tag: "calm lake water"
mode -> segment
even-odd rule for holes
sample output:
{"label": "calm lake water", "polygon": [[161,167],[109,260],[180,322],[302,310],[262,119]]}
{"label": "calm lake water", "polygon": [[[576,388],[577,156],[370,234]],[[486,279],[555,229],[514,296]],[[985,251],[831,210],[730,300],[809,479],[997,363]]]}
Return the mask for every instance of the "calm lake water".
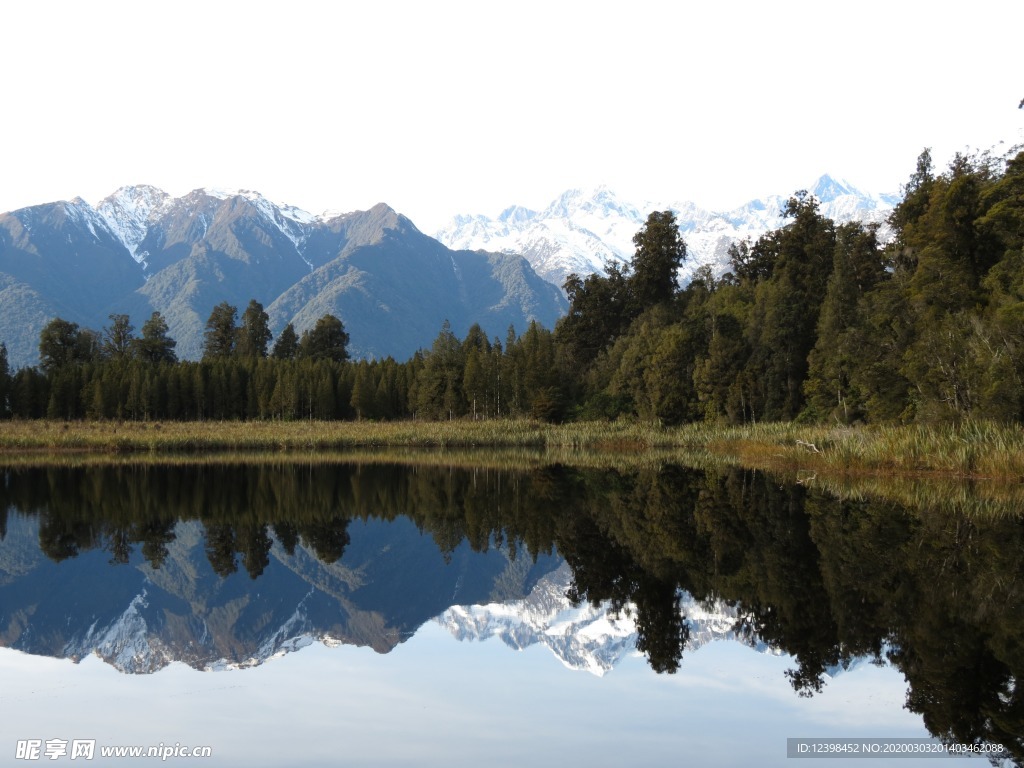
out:
{"label": "calm lake water", "polygon": [[[709,472],[668,464],[642,471],[545,466],[527,470],[324,460],[304,463],[16,468],[0,470],[0,765],[75,762],[94,749],[94,764],[152,764],[161,758],[103,757],[104,747],[157,747],[172,764],[279,766],[370,765],[791,765],[787,739],[943,739],[955,743],[982,743],[1019,759],[1024,753],[1024,703],[1015,683],[1024,661],[1021,578],[1024,524],[1019,516],[846,497],[745,470]],[[181,751],[209,746],[211,756],[188,760]],[[862,760],[865,765],[908,764],[885,756]],[[794,765],[833,764],[833,758],[798,760]]]}

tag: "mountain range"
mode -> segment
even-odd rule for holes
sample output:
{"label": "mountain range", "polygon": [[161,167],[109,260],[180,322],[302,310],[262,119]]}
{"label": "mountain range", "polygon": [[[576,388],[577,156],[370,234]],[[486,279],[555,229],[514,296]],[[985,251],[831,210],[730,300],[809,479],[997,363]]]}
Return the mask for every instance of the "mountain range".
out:
{"label": "mountain range", "polygon": [[[436,238],[452,248],[482,249],[523,255],[541,276],[561,287],[569,273],[585,276],[602,270],[607,261],[628,262],[636,250],[631,239],[642,228],[650,212],[672,210],[689,252],[679,277],[684,285],[701,266],[707,265],[719,276],[728,269],[728,247],[735,242],[756,237],[786,224],[782,212],[790,195],[774,195],[751,201],[730,211],[711,211],[690,202],[624,200],[605,185],[590,189],[569,189],[540,211],[518,206],[508,207],[494,219],[483,215],[458,215],[436,233]],[[854,221],[883,223],[901,196],[868,194],[848,183],[824,174],[806,190],[819,201],[821,213],[839,223]]]}
{"label": "mountain range", "polygon": [[197,190],[177,199],[151,186],[124,187],[94,206],[79,198],[25,208],[0,215],[0,338],[7,346],[12,367],[37,363],[39,332],[55,316],[97,330],[107,325],[111,313],[127,313],[138,328],[155,310],[163,313],[181,359],[197,359],[202,355],[204,326],[213,307],[225,300],[242,311],[252,298],[265,306],[275,335],[291,322],[300,334],[327,313],[340,317],[350,335],[352,356],[405,359],[431,342],[446,320],[460,337],[476,322],[489,334],[503,338],[510,324],[521,333],[533,319],[551,328],[568,306],[559,289],[538,277],[521,256],[450,249],[419,231],[413,223],[384,204],[353,213],[313,215],[269,201],[257,193]]}
{"label": "mountain range", "polygon": [[[291,206],[274,204],[255,191],[197,190],[178,198],[150,186],[123,187],[94,206],[80,198],[24,208],[0,215],[0,333],[13,367],[37,364],[39,332],[55,316],[99,331],[112,313],[127,313],[138,328],[154,310],[163,313],[182,360],[202,356],[204,325],[214,306],[225,300],[242,311],[251,298],[265,305],[275,337],[290,322],[300,334],[328,312],[341,318],[351,338],[352,356],[405,359],[430,344],[446,320],[460,338],[476,322],[491,336],[504,337],[509,325],[521,333],[533,319],[551,329],[568,308],[560,288],[568,274],[600,272],[607,260],[628,262],[634,251],[632,240],[652,210],[673,210],[689,252],[679,277],[684,285],[697,269],[707,264],[718,275],[727,270],[729,245],[785,225],[782,211],[789,196],[773,195],[725,212],[710,211],[689,202],[628,202],[606,187],[567,190],[541,212],[513,205],[493,219],[482,215],[458,215],[431,238],[386,204],[351,213],[313,215]],[[871,195],[826,174],[809,187],[825,215],[840,223],[853,220],[884,223],[899,196]]]}

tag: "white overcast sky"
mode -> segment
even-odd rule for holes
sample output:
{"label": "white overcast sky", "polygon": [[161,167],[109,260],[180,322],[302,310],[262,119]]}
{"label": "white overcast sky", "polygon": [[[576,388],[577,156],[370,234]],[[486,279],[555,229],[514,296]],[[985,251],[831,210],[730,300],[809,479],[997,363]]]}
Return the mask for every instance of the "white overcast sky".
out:
{"label": "white overcast sky", "polygon": [[79,195],[94,203],[124,184],[149,183],[178,196],[198,187],[246,188],[311,211],[365,209],[383,200],[430,233],[456,213],[496,214],[509,204],[541,207],[567,188],[606,184],[631,200],[683,201],[721,210],[770,193],[788,194],[828,172],[871,192],[898,192],[926,145],[943,165],[955,151],[1007,147],[1022,142],[1024,83],[1024,4],[1017,2],[733,2],[520,0],[516,2],[276,2],[213,0],[47,1],[7,3],[2,14],[0,139],[3,149],[0,211]]}

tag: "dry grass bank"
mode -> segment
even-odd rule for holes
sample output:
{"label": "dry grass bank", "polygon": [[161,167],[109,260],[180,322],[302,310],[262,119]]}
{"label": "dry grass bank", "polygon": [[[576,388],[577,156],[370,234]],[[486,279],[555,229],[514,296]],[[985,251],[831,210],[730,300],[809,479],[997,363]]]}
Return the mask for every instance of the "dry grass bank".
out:
{"label": "dry grass bank", "polygon": [[80,422],[20,421],[0,423],[0,461],[34,455],[96,454],[165,457],[189,453],[327,453],[374,449],[495,449],[525,451],[534,460],[589,464],[597,454],[602,462],[680,461],[692,464],[730,464],[791,472],[817,472],[832,475],[873,475],[991,479],[1016,482],[1024,478],[1024,431],[1020,427],[978,423],[940,427],[909,426],[844,428],[770,424],[740,427],[693,424],[675,428],[624,422],[587,422],[553,426],[535,421],[423,422]]}

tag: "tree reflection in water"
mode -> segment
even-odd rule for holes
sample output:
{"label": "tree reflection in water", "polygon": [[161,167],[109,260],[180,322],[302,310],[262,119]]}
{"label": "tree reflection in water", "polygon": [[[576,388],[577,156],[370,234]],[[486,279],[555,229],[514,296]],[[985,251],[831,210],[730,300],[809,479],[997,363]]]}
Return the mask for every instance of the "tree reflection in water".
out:
{"label": "tree reflection in water", "polygon": [[405,465],[283,462],[276,464],[9,469],[0,485],[0,540],[6,534],[11,514],[39,516],[39,548],[59,562],[91,550],[106,550],[113,566],[128,564],[136,551],[154,570],[164,567],[180,521],[199,521],[205,532],[205,554],[214,572],[223,578],[242,568],[254,580],[267,570],[275,540],[290,556],[303,546],[326,564],[344,559],[351,521],[407,519],[432,538],[446,559],[464,543],[479,553],[496,546],[534,558],[557,551],[574,573],[569,599],[610,605],[635,617],[639,647],[656,671],[671,673],[683,663],[689,625],[680,611],[680,592],[688,592],[707,606],[721,600],[739,610],[738,631],[794,656],[797,666],[787,674],[800,696],[820,692],[829,671],[862,657],[893,663],[909,680],[908,709],[921,714],[931,733],[957,743],[991,741],[1005,745],[1017,759],[1024,757],[1024,700],[1015,683],[1024,666],[1024,602],[1022,596],[1024,521],[1019,515],[987,515],[835,495],[746,470],[703,471],[669,464],[642,471],[594,470],[555,465],[524,471]]}

